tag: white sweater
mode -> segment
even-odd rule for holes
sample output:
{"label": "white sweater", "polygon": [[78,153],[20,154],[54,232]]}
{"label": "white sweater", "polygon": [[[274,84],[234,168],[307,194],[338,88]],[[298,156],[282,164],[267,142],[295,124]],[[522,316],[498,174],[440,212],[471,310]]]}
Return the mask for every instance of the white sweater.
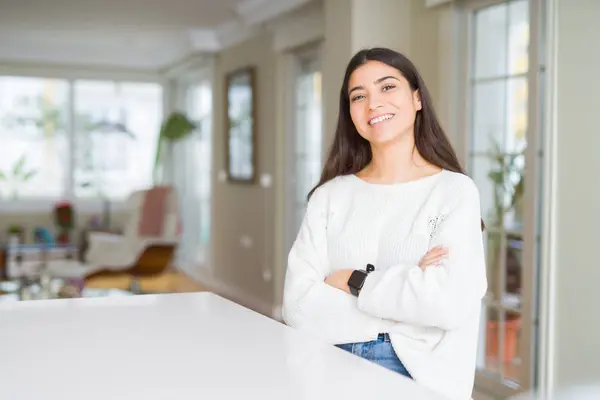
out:
{"label": "white sweater", "polygon": [[[353,175],[338,177],[317,189],[311,198],[297,238],[289,254],[284,292],[283,318],[288,325],[317,335],[331,344],[369,341],[376,339],[378,333],[389,333],[394,350],[416,382],[432,389],[451,399],[466,400],[471,397],[474,381],[482,299],[487,288],[479,193],[473,181],[468,176],[444,170],[435,175],[410,182],[385,185],[369,183]],[[332,272],[341,269],[366,269],[367,262],[375,265],[375,271],[369,274],[358,298],[325,284],[324,279]],[[449,247],[449,258],[440,266],[428,268],[424,271],[418,267],[419,260],[428,250],[439,244]]]}

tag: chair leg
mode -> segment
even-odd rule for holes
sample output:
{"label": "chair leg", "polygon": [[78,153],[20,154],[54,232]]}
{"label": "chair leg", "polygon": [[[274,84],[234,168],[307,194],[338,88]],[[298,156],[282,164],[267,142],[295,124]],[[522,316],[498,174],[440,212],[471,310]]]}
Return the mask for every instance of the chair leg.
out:
{"label": "chair leg", "polygon": [[130,285],[129,290],[132,294],[137,295],[144,294],[144,292],[142,290],[141,285],[139,281],[136,277],[133,277],[131,282]]}
{"label": "chair leg", "polygon": [[167,270],[173,258],[177,245],[153,244],[144,249],[135,262],[132,267],[116,271],[114,270],[101,270],[87,276],[86,280],[96,277],[106,275],[118,275],[129,274],[132,279],[129,286],[129,290],[134,294],[148,294],[152,292],[143,291],[139,279],[142,276],[147,277],[158,276]]}

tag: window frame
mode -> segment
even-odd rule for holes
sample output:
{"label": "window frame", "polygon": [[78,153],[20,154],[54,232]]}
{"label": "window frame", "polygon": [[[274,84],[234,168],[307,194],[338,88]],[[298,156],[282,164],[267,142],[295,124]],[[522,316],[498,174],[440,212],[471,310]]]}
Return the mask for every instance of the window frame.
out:
{"label": "window frame", "polygon": [[[0,76],[64,80],[68,86],[68,116],[68,142],[71,150],[75,140],[75,129],[73,117],[75,108],[74,97],[74,85],[76,80],[89,80],[110,81],[134,83],[153,83],[161,86],[163,94],[163,102],[162,109],[165,110],[165,101],[167,89],[164,78],[158,73],[139,71],[131,71],[107,68],[82,68],[59,66],[48,66],[24,63],[0,63]],[[6,214],[39,213],[47,213],[56,201],[67,200],[73,202],[79,213],[92,213],[102,209],[104,202],[101,198],[75,198],[74,193],[74,179],[73,170],[75,153],[70,151],[66,166],[68,172],[64,183],[62,196],[54,197],[25,197],[15,200],[0,198],[0,210]],[[111,212],[121,212],[126,210],[126,199],[110,200]]]}
{"label": "window frame", "polygon": [[[540,200],[543,193],[542,169],[544,165],[543,151],[545,144],[540,124],[543,114],[544,100],[540,94],[542,81],[540,76],[544,68],[541,53],[543,35],[542,28],[543,6],[544,0],[529,0],[529,23],[530,27],[529,60],[528,71],[523,75],[527,78],[528,92],[528,117],[526,139],[528,144],[525,153],[526,166],[524,179],[535,184],[525,186],[523,213],[525,217],[521,232],[524,242],[522,260],[522,295],[520,311],[522,319],[519,355],[522,361],[518,384],[507,380],[501,380],[477,369],[475,381],[475,390],[484,394],[505,398],[527,390],[534,389],[537,385],[540,366],[539,360],[544,359],[538,348],[541,339],[539,329],[541,316],[539,310],[540,293],[543,288],[537,283],[540,277],[541,259],[544,244],[541,237],[543,218],[543,212]],[[509,3],[515,0],[459,0],[456,4],[456,29],[454,38],[458,54],[458,83],[456,89],[457,104],[465,105],[454,107],[457,118],[456,127],[462,147],[460,155],[467,166],[470,162],[472,154],[471,119],[473,112],[473,101],[471,93],[471,62],[474,54],[473,20],[472,16],[475,10],[503,3]]]}

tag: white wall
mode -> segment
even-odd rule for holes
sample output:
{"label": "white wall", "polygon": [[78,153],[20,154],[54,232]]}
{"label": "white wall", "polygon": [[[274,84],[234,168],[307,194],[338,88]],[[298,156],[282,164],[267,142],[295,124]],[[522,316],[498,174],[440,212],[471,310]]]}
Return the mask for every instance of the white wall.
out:
{"label": "white wall", "polygon": [[399,52],[406,53],[410,52],[410,42],[411,32],[415,30],[411,20],[411,5],[416,2],[412,0],[382,0],[375,2],[372,0],[352,0],[352,38],[353,42],[352,50],[355,52],[363,48],[370,47],[390,47]]}
{"label": "white wall", "polygon": [[[444,22],[445,15],[451,7],[447,5],[427,9],[423,0],[341,0],[324,0],[324,13],[325,35],[323,69],[324,111],[324,122],[325,134],[330,142],[333,138],[338,114],[339,94],[346,66],[352,55],[361,49],[369,47],[389,47],[406,55],[417,67],[424,78],[437,106],[441,103],[447,104],[446,98],[442,99],[438,94],[445,94],[448,90],[441,88],[444,83],[437,80],[443,67],[440,58],[443,50],[452,45],[453,35],[440,35],[441,24],[452,25]],[[445,119],[447,113],[445,109],[441,114],[443,125],[448,129]]]}
{"label": "white wall", "polygon": [[556,6],[555,79],[555,141],[554,145],[556,166],[553,204],[555,208],[553,254],[555,258],[553,276],[555,288],[553,308],[554,324],[553,328],[554,340],[550,350],[554,352],[552,360],[555,382],[557,387],[592,381],[600,382],[600,292],[598,288],[600,280],[600,265],[597,254],[600,222],[600,192],[598,170],[600,158],[600,127],[598,117],[600,106],[600,54],[598,42],[600,35],[600,0],[554,0],[549,3]]}

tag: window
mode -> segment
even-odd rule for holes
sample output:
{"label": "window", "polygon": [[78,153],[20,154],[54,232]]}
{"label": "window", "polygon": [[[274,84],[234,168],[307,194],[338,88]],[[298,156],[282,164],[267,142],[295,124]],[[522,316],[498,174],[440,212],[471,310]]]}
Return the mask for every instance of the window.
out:
{"label": "window", "polygon": [[318,182],[322,167],[322,128],[321,75],[318,56],[315,52],[304,55],[297,56],[297,74],[295,79],[294,104],[295,123],[293,149],[293,180],[295,184],[294,191],[294,231],[297,233],[305,213],[308,193]]}
{"label": "window", "polygon": [[73,195],[78,198],[103,197],[122,201],[131,191],[150,186],[152,182],[152,171],[162,115],[162,86],[154,83],[135,83],[104,81],[75,81],[28,77],[6,77],[0,77],[0,136],[3,144],[0,161],[0,195],[4,198],[26,198],[56,199]]}
{"label": "window", "polygon": [[2,143],[0,147],[0,197],[14,199],[18,197],[60,197],[64,192],[68,166],[65,155],[69,153],[68,126],[68,82],[63,80],[9,76],[0,78],[0,139]]}
{"label": "window", "polygon": [[149,83],[129,83],[98,81],[76,81],[74,90],[75,96],[75,146],[74,191],[76,197],[104,197],[123,199],[132,191],[147,187],[152,184],[152,174],[162,114],[162,90],[160,85]]}
{"label": "window", "polygon": [[535,245],[524,234],[527,225],[536,225],[532,218],[524,217],[525,203],[525,169],[528,140],[529,117],[530,7],[529,0],[472,2],[469,9],[470,19],[470,48],[468,86],[469,101],[468,142],[468,171],[480,189],[483,216],[486,223],[486,248],[489,285],[482,322],[478,370],[496,381],[516,387],[529,379],[530,368],[523,356],[531,350],[523,346],[531,344],[525,337],[533,333],[527,322],[531,320],[531,311],[523,309],[524,289],[529,290],[533,285],[524,284],[524,248]]}
{"label": "window", "polygon": [[192,165],[192,170],[196,172],[196,180],[194,197],[197,202],[198,214],[197,218],[199,229],[194,235],[198,252],[196,260],[205,264],[208,260],[208,252],[210,245],[212,180],[212,140],[211,129],[212,95],[211,84],[208,80],[190,87],[187,93],[187,107],[190,118],[197,123],[198,128],[194,134]]}
{"label": "window", "polygon": [[210,248],[212,180],[212,92],[210,71],[191,71],[172,84],[176,94],[176,103],[175,108],[183,112],[198,127],[189,135],[173,143],[169,159],[166,166],[168,170],[169,183],[172,183],[178,192],[182,216],[183,230],[177,256],[177,265],[192,275],[198,274],[197,267],[209,268]]}

